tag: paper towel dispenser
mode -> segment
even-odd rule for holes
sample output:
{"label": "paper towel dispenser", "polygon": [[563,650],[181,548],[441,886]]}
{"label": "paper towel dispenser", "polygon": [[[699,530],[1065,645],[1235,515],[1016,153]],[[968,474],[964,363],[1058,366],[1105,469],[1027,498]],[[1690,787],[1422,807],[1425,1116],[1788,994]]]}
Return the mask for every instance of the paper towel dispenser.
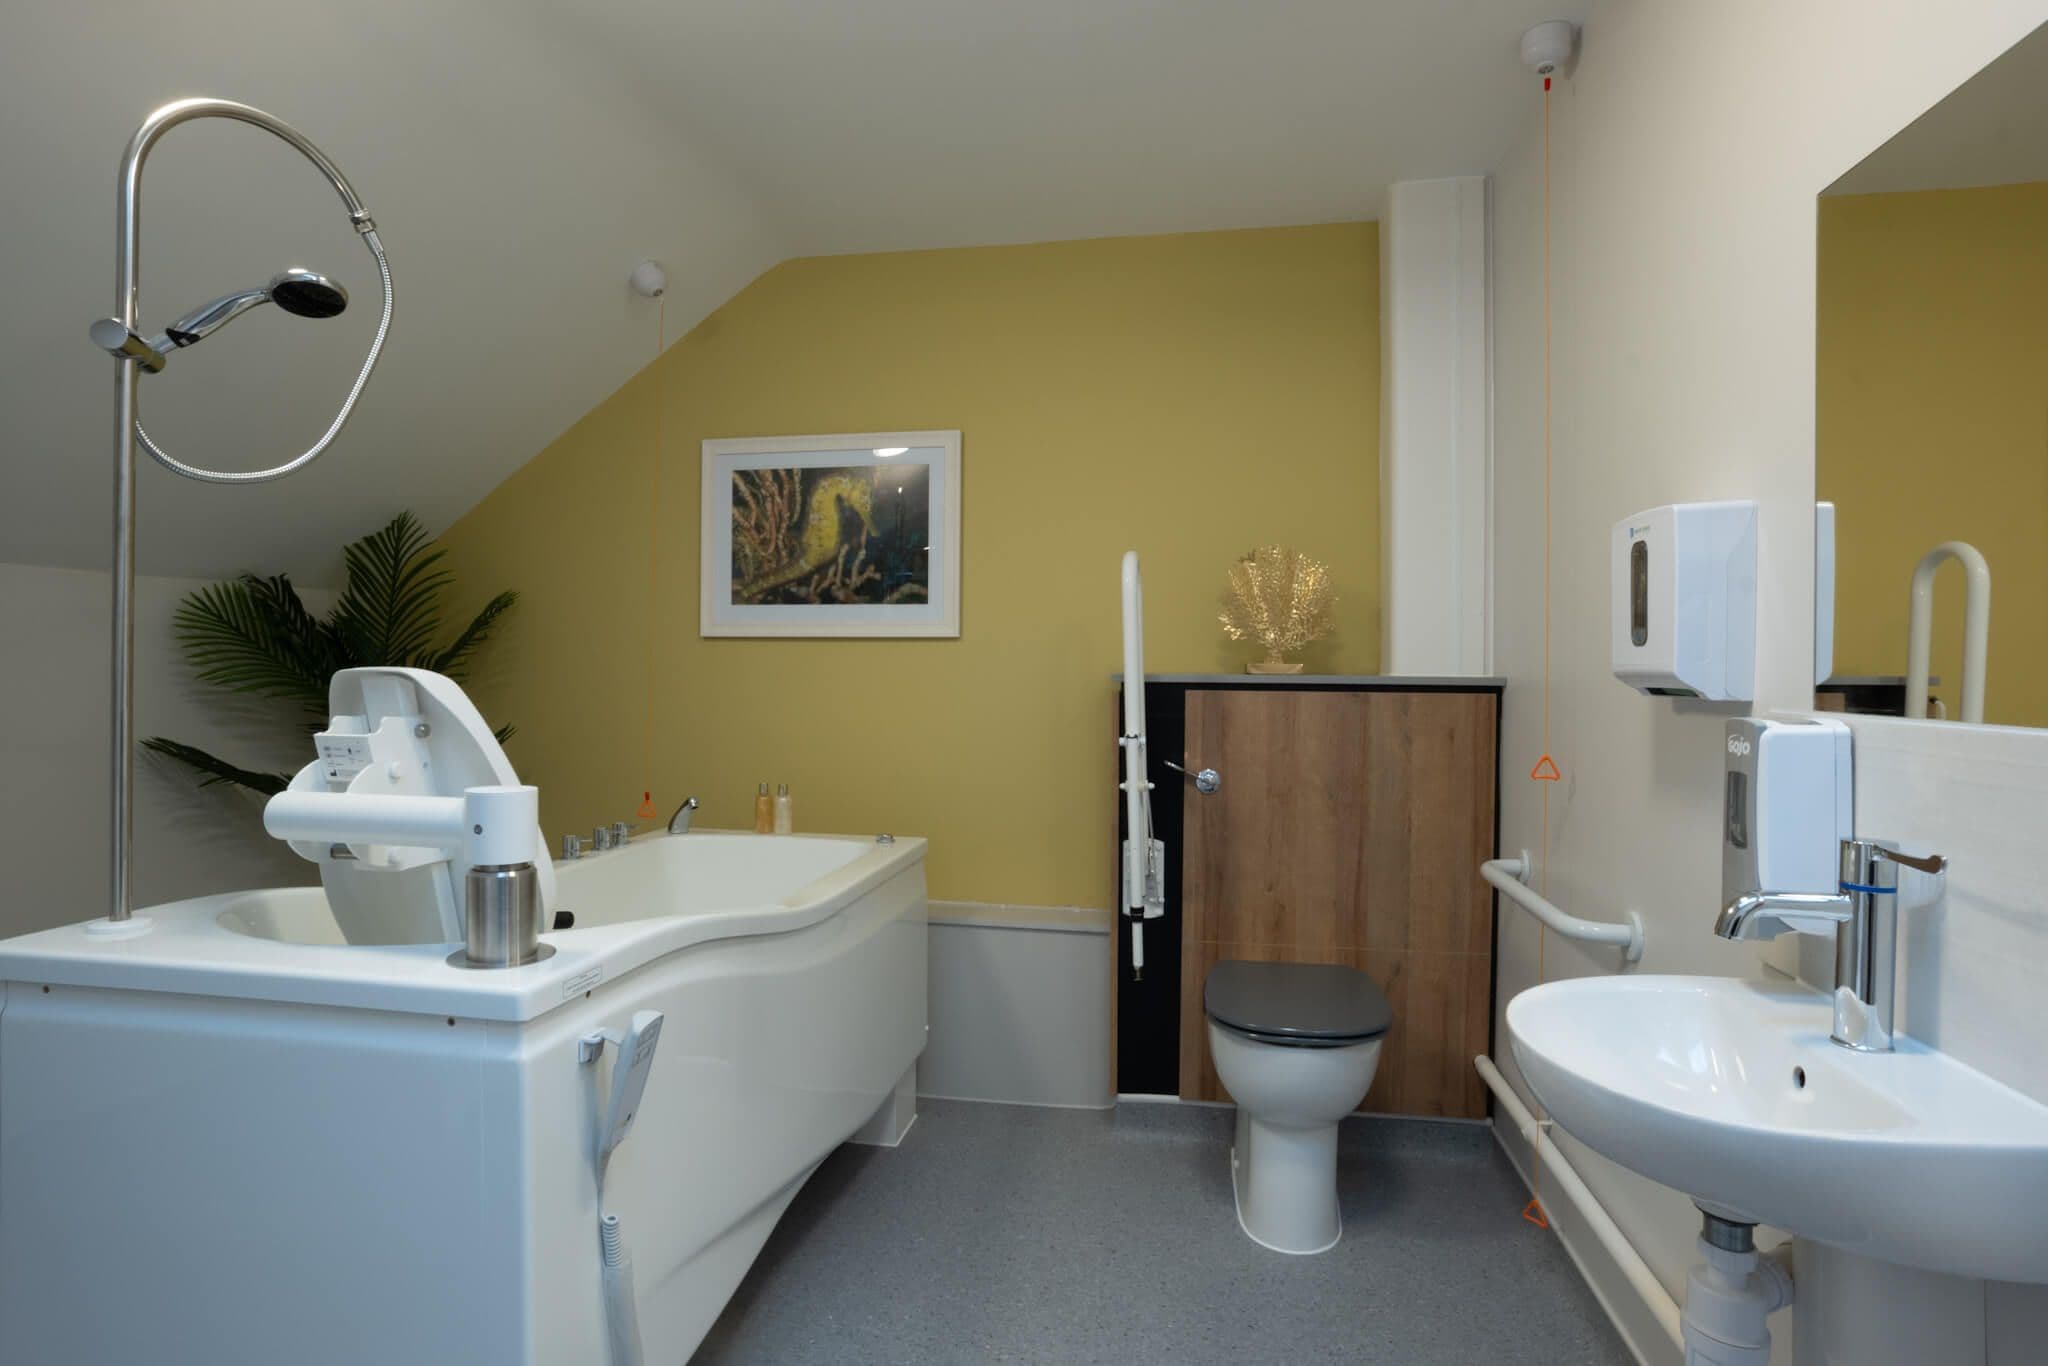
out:
{"label": "paper towel dispenser", "polygon": [[1646,693],[1744,702],[1754,696],[1757,570],[1757,506],[1752,500],[1665,505],[1616,522],[1612,535],[1612,667],[1620,680]]}

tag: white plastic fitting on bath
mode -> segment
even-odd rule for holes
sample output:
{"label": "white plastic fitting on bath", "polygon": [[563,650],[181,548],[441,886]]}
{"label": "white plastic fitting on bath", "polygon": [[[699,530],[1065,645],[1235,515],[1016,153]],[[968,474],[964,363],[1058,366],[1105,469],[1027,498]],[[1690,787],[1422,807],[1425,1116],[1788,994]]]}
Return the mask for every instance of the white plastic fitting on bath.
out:
{"label": "white plastic fitting on bath", "polygon": [[463,851],[472,866],[506,866],[533,861],[533,832],[538,822],[538,788],[523,785],[468,787],[461,798],[342,793],[308,790],[278,792],[264,807],[264,829],[278,839],[347,844],[376,844]]}
{"label": "white plastic fitting on bath", "polygon": [[1917,564],[1911,579],[1909,613],[1909,645],[1904,716],[1913,720],[1927,717],[1935,572],[1946,559],[1955,559],[1965,573],[1965,608],[1962,673],[1958,684],[1962,699],[1960,719],[1968,723],[1982,723],[1987,665],[1991,577],[1986,557],[1966,541],[1949,541],[1932,548]]}
{"label": "white plastic fitting on bath", "polygon": [[1570,915],[1528,887],[1523,880],[1530,874],[1531,861],[1526,852],[1519,857],[1489,860],[1480,864],[1480,872],[1485,881],[1510,900],[1565,937],[1585,942],[1613,945],[1622,947],[1625,960],[1632,963],[1640,961],[1644,950],[1645,932],[1641,916],[1634,912],[1627,913],[1627,923],[1596,922]]}

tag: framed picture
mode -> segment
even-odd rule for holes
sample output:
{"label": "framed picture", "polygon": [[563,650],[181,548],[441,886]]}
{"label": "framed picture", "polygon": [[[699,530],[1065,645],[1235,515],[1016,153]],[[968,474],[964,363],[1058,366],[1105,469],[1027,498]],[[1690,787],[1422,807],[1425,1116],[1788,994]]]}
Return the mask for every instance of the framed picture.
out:
{"label": "framed picture", "polygon": [[957,637],[960,633],[960,433],[955,430],[704,441],[702,458],[702,552],[700,634],[704,636],[872,637]]}

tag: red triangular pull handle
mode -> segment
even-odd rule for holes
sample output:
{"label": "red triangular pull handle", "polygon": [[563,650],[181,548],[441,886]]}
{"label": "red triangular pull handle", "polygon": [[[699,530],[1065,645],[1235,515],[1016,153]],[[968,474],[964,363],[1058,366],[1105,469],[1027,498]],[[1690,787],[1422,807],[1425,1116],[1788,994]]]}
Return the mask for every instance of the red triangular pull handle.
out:
{"label": "red triangular pull handle", "polygon": [[643,800],[636,814],[640,819],[654,819],[658,814],[651,797],[651,791],[644,791]]}
{"label": "red triangular pull handle", "polygon": [[1521,1217],[1540,1228],[1548,1229],[1547,1219],[1538,1199],[1532,1198],[1523,1209]]}
{"label": "red triangular pull handle", "polygon": [[1532,780],[1555,782],[1561,780],[1561,773],[1551,756],[1545,753],[1532,768],[1529,775]]}

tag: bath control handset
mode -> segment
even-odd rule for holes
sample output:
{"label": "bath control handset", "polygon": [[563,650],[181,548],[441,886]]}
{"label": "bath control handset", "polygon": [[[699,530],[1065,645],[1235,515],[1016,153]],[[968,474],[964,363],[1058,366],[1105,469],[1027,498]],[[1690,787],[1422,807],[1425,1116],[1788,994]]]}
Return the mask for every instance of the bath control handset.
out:
{"label": "bath control handset", "polygon": [[608,1159],[626,1138],[636,1117],[646,1086],[664,1018],[661,1012],[641,1011],[634,1014],[630,1027],[617,1043],[617,1053],[613,1065],[611,1091],[598,1149],[600,1160]]}

